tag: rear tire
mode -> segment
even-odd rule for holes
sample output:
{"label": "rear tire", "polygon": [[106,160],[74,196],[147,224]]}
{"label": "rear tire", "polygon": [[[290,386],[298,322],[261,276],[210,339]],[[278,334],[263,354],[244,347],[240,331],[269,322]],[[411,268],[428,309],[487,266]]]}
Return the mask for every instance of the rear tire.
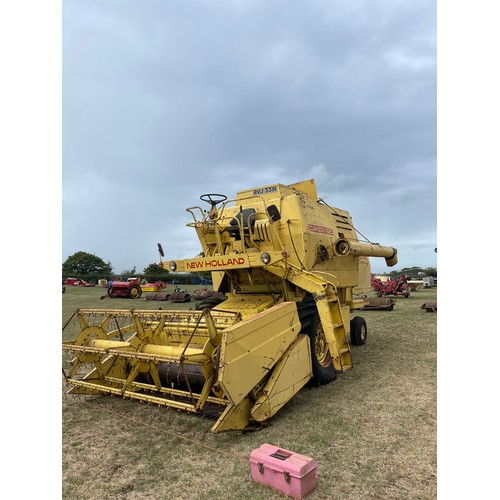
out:
{"label": "rear tire", "polygon": [[311,380],[311,384],[317,387],[328,383],[336,379],[337,376],[324,334],[316,304],[312,297],[306,297],[303,301],[297,304],[298,311],[301,324],[301,334],[307,334],[310,340],[311,354],[311,359],[313,376]]}
{"label": "rear tire", "polygon": [[129,296],[131,299],[135,299],[140,297],[142,294],[142,290],[140,286],[136,284],[133,285],[132,284],[129,290]]}
{"label": "rear tire", "polygon": [[360,346],[366,344],[367,336],[367,327],[365,319],[361,317],[355,317],[351,319],[350,326],[350,336],[351,344],[356,346]]}

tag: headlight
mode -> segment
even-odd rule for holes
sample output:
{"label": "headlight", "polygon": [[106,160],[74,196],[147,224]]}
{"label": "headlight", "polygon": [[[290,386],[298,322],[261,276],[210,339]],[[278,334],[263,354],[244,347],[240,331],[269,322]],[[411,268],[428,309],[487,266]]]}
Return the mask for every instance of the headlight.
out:
{"label": "headlight", "polygon": [[173,261],[172,260],[169,264],[169,268],[171,271],[175,271],[177,267],[176,263]]}
{"label": "headlight", "polygon": [[269,254],[267,253],[263,253],[261,256],[261,260],[264,264],[268,264],[270,262],[271,258]]}

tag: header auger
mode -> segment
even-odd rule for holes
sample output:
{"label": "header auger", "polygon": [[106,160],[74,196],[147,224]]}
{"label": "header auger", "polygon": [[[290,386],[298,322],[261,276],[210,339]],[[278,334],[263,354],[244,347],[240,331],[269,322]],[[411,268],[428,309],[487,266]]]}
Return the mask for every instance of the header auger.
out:
{"label": "header auger", "polygon": [[[276,184],[239,192],[233,201],[220,194],[202,194],[201,199],[210,205],[209,211],[197,206],[186,209],[194,220],[187,225],[195,229],[203,250],[201,257],[159,263],[172,272],[212,272],[214,290],[228,297],[224,302],[200,311],[158,310],[78,310],[81,332],[74,341],[63,343],[63,348],[74,352],[73,366],[67,378],[73,394],[111,394],[198,413],[218,409],[218,419],[212,428],[214,432],[255,428],[264,424],[308,382],[316,385],[327,384],[352,366],[351,345],[364,345],[368,329],[364,319],[350,314],[366,305],[362,292],[370,289],[370,269],[368,257],[383,257],[389,267],[398,263],[395,248],[359,241],[348,211],[331,207],[317,196],[314,179],[292,185]],[[92,369],[81,378],[81,368],[89,363]],[[164,254],[160,243],[158,247],[162,259]]]}

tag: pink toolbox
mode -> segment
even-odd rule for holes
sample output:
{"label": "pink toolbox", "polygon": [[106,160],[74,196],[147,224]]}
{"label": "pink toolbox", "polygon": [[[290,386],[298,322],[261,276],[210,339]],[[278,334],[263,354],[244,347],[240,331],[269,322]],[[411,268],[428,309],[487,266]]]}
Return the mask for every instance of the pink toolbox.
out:
{"label": "pink toolbox", "polygon": [[316,483],[316,470],[317,464],[312,458],[269,444],[264,444],[250,453],[250,462],[252,477],[254,481],[272,488],[296,499],[301,499],[314,490]]}

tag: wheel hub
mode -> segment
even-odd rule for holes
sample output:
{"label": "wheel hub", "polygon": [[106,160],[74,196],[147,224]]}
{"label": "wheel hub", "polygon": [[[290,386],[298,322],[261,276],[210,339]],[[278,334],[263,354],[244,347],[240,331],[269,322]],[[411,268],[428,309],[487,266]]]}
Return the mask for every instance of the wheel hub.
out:
{"label": "wheel hub", "polygon": [[328,345],[323,329],[322,325],[320,324],[316,332],[314,345],[316,357],[320,365],[324,367],[328,367],[331,363],[331,355],[329,351]]}

